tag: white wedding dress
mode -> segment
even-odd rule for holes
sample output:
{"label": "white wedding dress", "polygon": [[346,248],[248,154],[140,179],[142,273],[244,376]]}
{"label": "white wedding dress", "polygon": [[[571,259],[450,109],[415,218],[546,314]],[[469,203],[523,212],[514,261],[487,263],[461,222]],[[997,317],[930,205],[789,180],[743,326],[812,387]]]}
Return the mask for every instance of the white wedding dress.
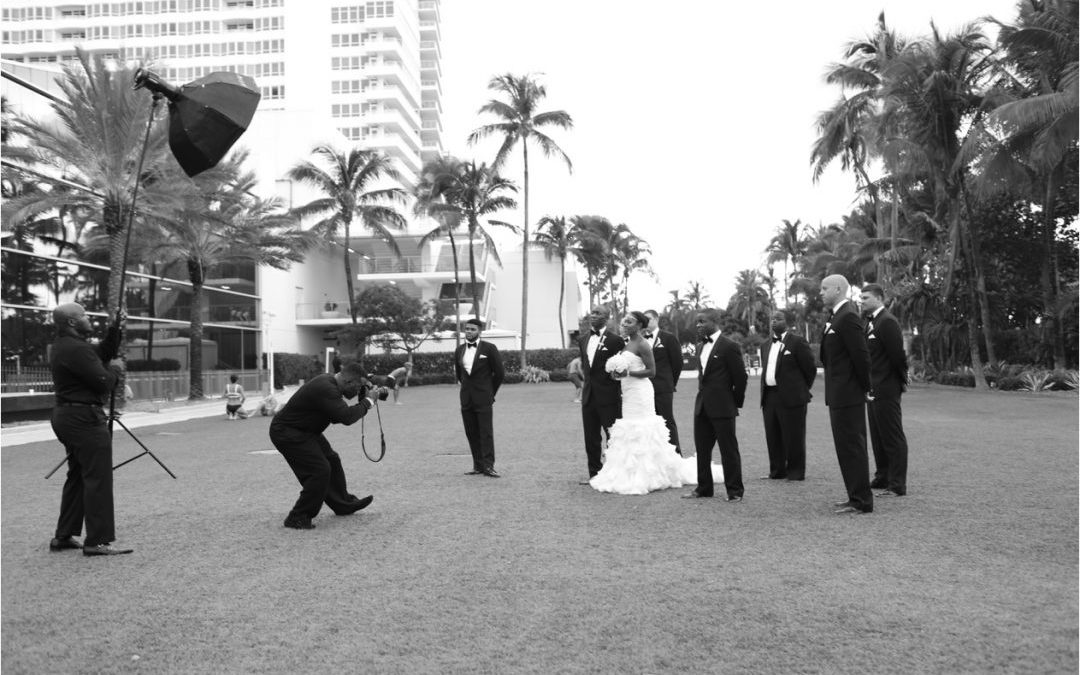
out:
{"label": "white wedding dress", "polygon": [[[681,457],[669,442],[669,432],[662,417],[655,414],[654,394],[651,381],[646,378],[626,377],[621,380],[622,402],[622,415],[610,429],[610,437],[603,466],[599,473],[590,480],[590,485],[598,491],[622,494],[641,495],[657,490],[697,484],[696,457]],[[630,370],[639,370],[645,366],[640,357],[628,352],[622,354],[630,361]],[[722,468],[713,463],[714,481],[722,482]]]}

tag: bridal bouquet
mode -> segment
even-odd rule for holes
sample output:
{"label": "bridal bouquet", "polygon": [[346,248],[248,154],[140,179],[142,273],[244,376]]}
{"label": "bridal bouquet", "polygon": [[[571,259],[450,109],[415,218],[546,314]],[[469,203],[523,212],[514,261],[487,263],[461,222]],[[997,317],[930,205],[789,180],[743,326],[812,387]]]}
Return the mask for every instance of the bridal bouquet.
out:
{"label": "bridal bouquet", "polygon": [[630,362],[624,351],[614,355],[607,360],[605,366],[605,371],[610,374],[613,378],[618,379],[625,377],[629,372]]}

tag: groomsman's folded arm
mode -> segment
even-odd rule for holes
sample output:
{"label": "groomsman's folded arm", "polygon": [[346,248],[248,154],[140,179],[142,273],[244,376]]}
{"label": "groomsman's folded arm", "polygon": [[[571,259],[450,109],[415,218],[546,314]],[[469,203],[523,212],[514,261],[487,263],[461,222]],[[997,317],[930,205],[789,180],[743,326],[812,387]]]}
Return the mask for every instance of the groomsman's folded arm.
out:
{"label": "groomsman's folded arm", "polygon": [[745,393],[748,381],[748,374],[740,350],[737,345],[733,345],[726,352],[724,356],[726,366],[731,375],[732,389],[735,402],[737,408],[742,408],[745,398]]}
{"label": "groomsman's folded arm", "polygon": [[864,330],[862,324],[853,312],[837,327],[839,335],[845,346],[852,363],[852,367],[857,380],[864,392],[870,394],[873,390],[870,372],[870,358]]}
{"label": "groomsman's folded arm", "polygon": [[491,362],[493,390],[492,394],[493,398],[497,393],[505,377],[505,372],[501,357],[497,349],[493,348]]}
{"label": "groomsman's folded arm", "polygon": [[809,344],[803,340],[797,340],[795,346],[794,355],[801,373],[808,389],[812,388],[814,382],[816,378],[817,370]]}

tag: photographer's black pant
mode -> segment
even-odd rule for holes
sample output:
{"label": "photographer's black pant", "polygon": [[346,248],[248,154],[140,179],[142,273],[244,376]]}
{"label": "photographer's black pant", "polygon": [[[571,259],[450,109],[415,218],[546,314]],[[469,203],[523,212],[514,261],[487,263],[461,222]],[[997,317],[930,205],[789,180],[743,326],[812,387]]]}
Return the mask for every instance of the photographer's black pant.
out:
{"label": "photographer's black pant", "polygon": [[357,499],[347,491],[346,480],[340,457],[322,434],[314,435],[285,432],[271,433],[270,438],[277,450],[283,455],[302,487],[299,497],[289,514],[289,518],[315,518],[324,502],[334,513],[351,512],[344,510]]}
{"label": "photographer's black pant", "polygon": [[56,406],[53,411],[51,423],[54,432],[68,453],[68,472],[62,493],[60,513],[55,534],[58,538],[81,535],[84,518],[86,527],[85,546],[92,546],[110,543],[115,540],[112,459],[112,442],[108,432],[107,417],[101,406]]}

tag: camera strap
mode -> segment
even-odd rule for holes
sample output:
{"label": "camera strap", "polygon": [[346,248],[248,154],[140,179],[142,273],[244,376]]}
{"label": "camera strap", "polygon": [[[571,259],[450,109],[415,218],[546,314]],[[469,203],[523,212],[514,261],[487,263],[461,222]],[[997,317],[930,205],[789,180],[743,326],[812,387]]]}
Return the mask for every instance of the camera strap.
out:
{"label": "camera strap", "polygon": [[380,451],[377,458],[374,458],[366,451],[364,423],[366,416],[361,418],[361,445],[363,453],[368,460],[375,463],[379,462],[384,458],[386,451],[386,445],[385,438],[381,421],[381,413],[379,409],[378,399],[376,398],[374,402],[374,407],[376,411],[377,415],[380,437]]}

